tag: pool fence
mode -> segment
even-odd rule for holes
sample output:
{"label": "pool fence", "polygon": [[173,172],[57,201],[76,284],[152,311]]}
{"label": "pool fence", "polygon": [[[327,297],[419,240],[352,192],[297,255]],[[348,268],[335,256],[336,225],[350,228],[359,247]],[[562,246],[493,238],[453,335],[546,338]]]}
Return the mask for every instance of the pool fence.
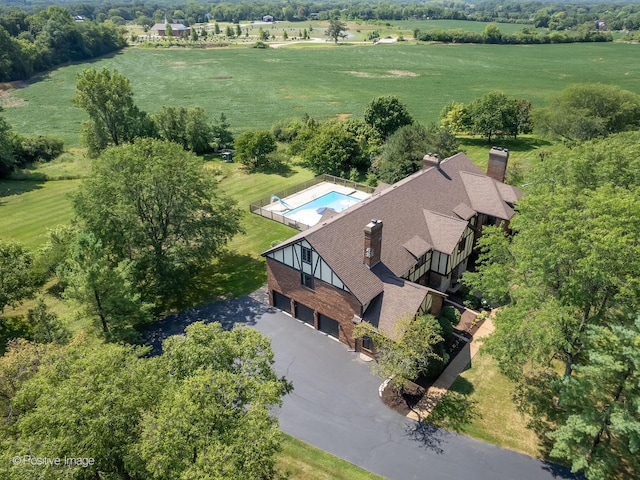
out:
{"label": "pool fence", "polygon": [[344,186],[368,193],[373,193],[376,188],[367,185],[327,174],[321,174],[307,181],[284,190],[270,195],[250,204],[250,212],[302,231],[310,228],[310,226],[267,209],[262,208],[271,204],[273,198],[284,199],[287,197],[323,182],[331,183]]}

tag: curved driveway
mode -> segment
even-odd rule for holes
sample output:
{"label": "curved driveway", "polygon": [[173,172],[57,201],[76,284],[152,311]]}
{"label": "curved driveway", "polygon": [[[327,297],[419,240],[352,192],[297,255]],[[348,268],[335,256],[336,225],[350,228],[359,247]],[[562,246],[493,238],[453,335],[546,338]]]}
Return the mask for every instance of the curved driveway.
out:
{"label": "curved driveway", "polygon": [[423,425],[401,416],[384,406],[378,396],[379,379],[370,374],[368,366],[357,354],[347,351],[344,345],[266,305],[266,291],[262,289],[249,296],[209,305],[172,316],[155,323],[146,335],[147,342],[159,354],[161,341],[169,335],[182,333],[186,325],[196,320],[219,321],[226,327],[239,323],[248,325],[271,337],[276,370],[294,384],[294,392],[286,397],[278,415],[282,431],[385,477],[400,480],[417,479],[520,480],[569,479],[576,478],[563,467],[440,429]]}

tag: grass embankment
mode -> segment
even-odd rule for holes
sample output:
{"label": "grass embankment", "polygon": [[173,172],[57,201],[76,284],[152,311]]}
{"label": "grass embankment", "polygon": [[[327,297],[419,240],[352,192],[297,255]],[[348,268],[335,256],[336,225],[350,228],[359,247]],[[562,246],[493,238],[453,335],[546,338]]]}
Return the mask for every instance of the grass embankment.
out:
{"label": "grass embankment", "polygon": [[628,63],[636,54],[636,46],[622,43],[592,44],[532,45],[527,46],[398,44],[373,46],[342,46],[326,48],[285,48],[262,50],[249,48],[185,49],[128,49],[116,55],[87,64],[63,67],[32,81],[27,88],[12,90],[9,94],[4,114],[18,132],[25,134],[55,134],[63,138],[66,146],[79,146],[80,123],[86,115],[70,102],[75,92],[75,75],[89,66],[115,68],[131,80],[137,104],[150,114],[164,105],[200,106],[213,118],[223,111],[236,132],[259,128],[268,128],[279,119],[301,116],[306,113],[321,119],[349,116],[361,118],[366,105],[373,97],[390,94],[400,96],[417,120],[426,123],[437,120],[442,107],[450,101],[467,103],[492,90],[500,90],[508,95],[531,100],[536,107],[544,106],[547,98],[573,83],[590,82],[616,85],[640,94],[640,63]]}
{"label": "grass embankment", "polygon": [[382,477],[373,474],[348,462],[285,434],[282,445],[283,449],[278,458],[278,465],[281,470],[288,473],[291,480],[382,480]]}

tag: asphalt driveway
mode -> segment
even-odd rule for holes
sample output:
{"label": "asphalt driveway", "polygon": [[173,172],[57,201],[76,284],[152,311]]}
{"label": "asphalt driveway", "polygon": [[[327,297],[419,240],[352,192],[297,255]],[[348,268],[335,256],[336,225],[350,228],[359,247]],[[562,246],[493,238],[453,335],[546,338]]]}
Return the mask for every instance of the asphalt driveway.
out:
{"label": "asphalt driveway", "polygon": [[294,384],[294,392],[286,397],[278,415],[282,431],[385,477],[400,480],[417,479],[522,480],[565,479],[576,478],[562,467],[430,426],[425,426],[401,416],[387,408],[378,398],[378,388],[381,382],[369,372],[369,365],[342,344],[296,320],[266,305],[266,292],[263,288],[249,296],[180,313],[157,322],[147,334],[147,342],[159,353],[162,339],[169,335],[182,333],[186,325],[196,320],[220,321],[226,328],[241,322],[271,337],[276,370]]}

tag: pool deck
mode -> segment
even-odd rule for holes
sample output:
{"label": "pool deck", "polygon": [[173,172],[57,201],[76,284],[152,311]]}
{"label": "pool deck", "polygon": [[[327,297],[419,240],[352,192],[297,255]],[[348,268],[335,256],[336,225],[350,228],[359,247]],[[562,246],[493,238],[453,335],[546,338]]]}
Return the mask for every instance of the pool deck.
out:
{"label": "pool deck", "polygon": [[369,198],[371,194],[348,187],[328,182],[322,182],[289,196],[281,199],[289,208],[285,207],[281,202],[276,201],[261,208],[279,214],[286,214],[286,212],[299,207],[331,192],[336,192],[363,200]]}

